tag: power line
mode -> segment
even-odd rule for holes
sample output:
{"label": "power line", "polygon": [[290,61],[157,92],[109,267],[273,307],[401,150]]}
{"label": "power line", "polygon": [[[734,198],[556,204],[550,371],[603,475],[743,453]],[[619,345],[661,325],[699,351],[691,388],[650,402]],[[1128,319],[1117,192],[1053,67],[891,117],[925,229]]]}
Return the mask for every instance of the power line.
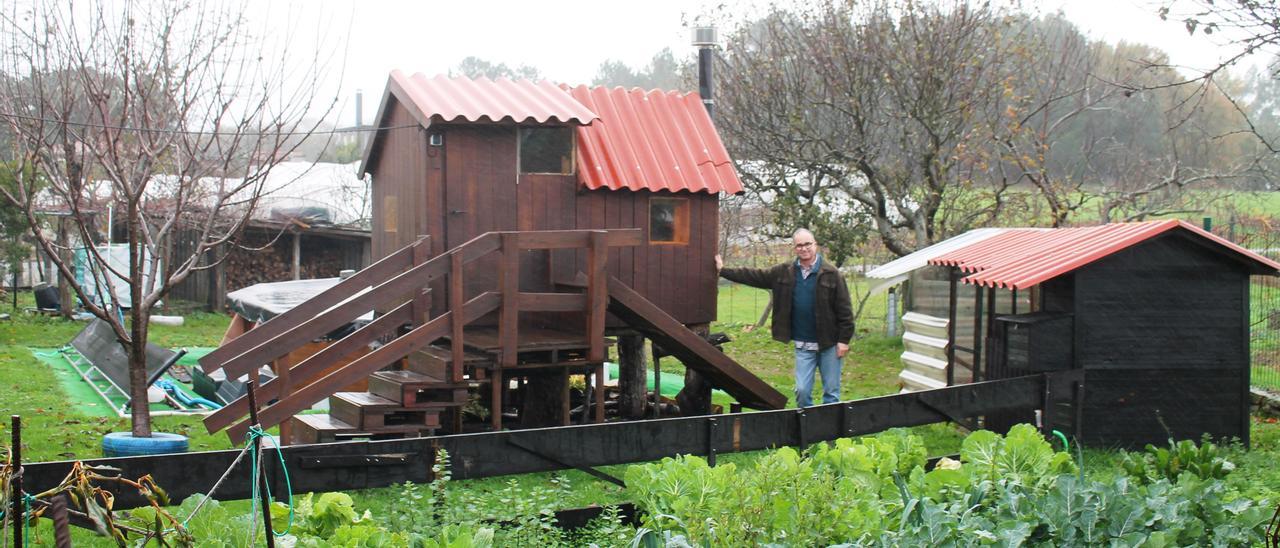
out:
{"label": "power line", "polygon": [[337,128],[329,130],[268,132],[254,132],[204,131],[162,128],[144,128],[83,122],[75,122],[41,117],[7,113],[0,113],[0,115],[7,118],[50,123],[60,125],[87,128],[156,133],[219,136],[283,136],[302,135],[306,136],[373,132],[420,127],[420,124],[374,127],[369,126]]}

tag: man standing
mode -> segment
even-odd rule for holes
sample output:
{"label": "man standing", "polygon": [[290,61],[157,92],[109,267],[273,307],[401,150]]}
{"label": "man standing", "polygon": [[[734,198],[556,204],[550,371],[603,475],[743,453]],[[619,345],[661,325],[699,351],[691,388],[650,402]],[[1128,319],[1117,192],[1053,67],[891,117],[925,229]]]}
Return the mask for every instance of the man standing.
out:
{"label": "man standing", "polygon": [[795,342],[796,407],[812,406],[812,394],[816,369],[822,376],[823,404],[840,401],[841,364],[854,330],[851,302],[847,286],[838,270],[830,263],[823,261],[813,234],[805,229],[798,229],[792,237],[797,260],[765,269],[737,268],[725,269],[720,255],[715,256],[715,263],[720,275],[728,280],[759,288],[771,290],[773,304],[772,337],[781,342]]}

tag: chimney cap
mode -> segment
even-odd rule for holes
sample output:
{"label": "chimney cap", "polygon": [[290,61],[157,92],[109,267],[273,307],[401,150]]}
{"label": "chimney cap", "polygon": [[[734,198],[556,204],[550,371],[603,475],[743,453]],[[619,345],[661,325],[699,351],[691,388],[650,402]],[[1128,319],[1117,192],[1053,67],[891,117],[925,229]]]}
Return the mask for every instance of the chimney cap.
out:
{"label": "chimney cap", "polygon": [[692,45],[699,47],[714,47],[718,45],[717,29],[713,26],[700,26],[692,28]]}

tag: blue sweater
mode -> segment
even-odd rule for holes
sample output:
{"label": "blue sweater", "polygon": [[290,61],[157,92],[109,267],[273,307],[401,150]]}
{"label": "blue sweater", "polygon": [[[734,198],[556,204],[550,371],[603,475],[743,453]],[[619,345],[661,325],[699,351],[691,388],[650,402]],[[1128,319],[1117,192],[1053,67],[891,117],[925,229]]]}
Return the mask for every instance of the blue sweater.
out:
{"label": "blue sweater", "polygon": [[791,335],[793,340],[803,342],[817,342],[816,314],[815,310],[816,288],[818,276],[817,269],[820,264],[821,257],[817,257],[813,266],[814,271],[806,277],[801,272],[802,267],[797,261],[794,269],[795,279],[791,317]]}

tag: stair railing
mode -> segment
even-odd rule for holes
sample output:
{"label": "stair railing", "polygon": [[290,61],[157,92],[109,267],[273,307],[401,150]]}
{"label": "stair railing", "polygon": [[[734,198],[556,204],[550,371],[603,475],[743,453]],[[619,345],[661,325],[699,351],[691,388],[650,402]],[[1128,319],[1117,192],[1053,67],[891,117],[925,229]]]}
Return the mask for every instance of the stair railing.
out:
{"label": "stair railing", "polygon": [[[588,361],[603,362],[608,276],[606,269],[609,247],[643,244],[639,229],[489,232],[427,260],[428,240],[424,237],[381,260],[291,310],[235,338],[199,361],[207,373],[223,368],[229,379],[255,373],[262,364],[272,362],[373,310],[390,308],[390,311],[288,368],[257,390],[258,401],[271,402],[259,411],[259,422],[265,427],[276,425],[347,386],[447,335],[451,339],[452,360],[448,374],[450,382],[463,382],[464,326],[497,310],[500,353],[490,381],[496,409],[501,410],[502,368],[516,366],[520,312],[583,311],[587,317]],[[539,293],[519,292],[521,250],[534,249],[566,249],[586,248],[587,286],[585,293]],[[501,253],[498,288],[465,299],[464,266],[493,252]],[[210,433],[225,428],[234,442],[243,439],[248,427],[246,398],[240,398],[208,416],[204,422]],[[448,311],[429,319],[428,286],[445,275],[449,277]],[[377,340],[394,335],[406,324],[411,329],[381,346],[336,368],[342,361]],[[493,418],[494,428],[501,428],[501,412]]]}

